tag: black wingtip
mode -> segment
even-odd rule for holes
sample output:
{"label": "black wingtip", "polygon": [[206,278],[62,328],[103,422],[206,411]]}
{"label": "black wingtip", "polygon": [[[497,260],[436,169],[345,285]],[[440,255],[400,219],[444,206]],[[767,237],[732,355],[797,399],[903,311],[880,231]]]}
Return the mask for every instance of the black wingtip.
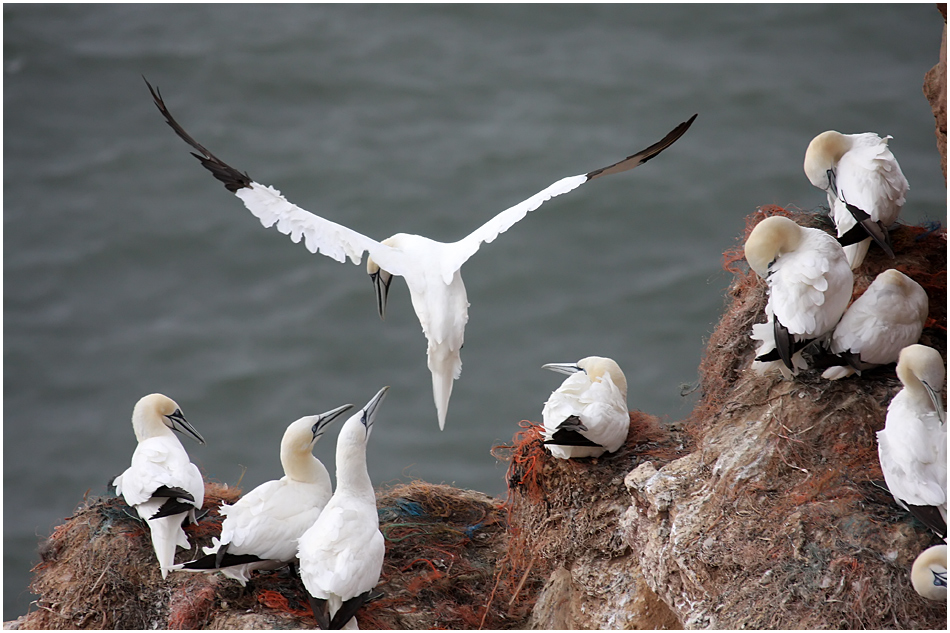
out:
{"label": "black wingtip", "polygon": [[641,165],[655,157],[674,143],[685,134],[699,114],[696,113],[686,121],[679,124],[662,139],[648,147],[618,162],[606,167],[589,172],[586,175],[588,181],[595,178],[611,174],[623,172]]}
{"label": "black wingtip", "polygon": [[934,506],[917,506],[906,503],[908,509],[913,516],[941,538],[947,538],[947,524],[940,513],[938,508]]}
{"label": "black wingtip", "polygon": [[791,358],[794,353],[792,350],[793,344],[792,338],[787,328],[780,322],[778,318],[774,318],[773,325],[773,331],[776,349],[784,365],[790,370],[794,371],[794,366]]}
{"label": "black wingtip", "polygon": [[156,513],[149,517],[150,520],[172,516],[184,513],[195,509],[194,502],[186,502],[176,498],[169,498],[159,509]]}
{"label": "black wingtip", "polygon": [[197,150],[200,154],[192,153],[213,176],[224,184],[227,190],[235,193],[242,188],[250,188],[252,181],[247,173],[242,173],[220,160],[188,134],[172,116],[164,102],[157,87],[153,87],[143,75],[144,80],[157,107],[165,119],[167,124],[173,129],[180,138]]}

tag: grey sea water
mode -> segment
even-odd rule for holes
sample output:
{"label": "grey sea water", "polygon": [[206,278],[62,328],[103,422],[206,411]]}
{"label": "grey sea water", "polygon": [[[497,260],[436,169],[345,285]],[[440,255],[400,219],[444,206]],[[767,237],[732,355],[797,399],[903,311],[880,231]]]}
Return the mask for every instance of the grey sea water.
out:
{"label": "grey sea water", "polygon": [[[277,446],[287,423],[349,402],[361,406],[383,385],[392,385],[369,444],[370,473],[377,486],[417,478],[505,495],[504,466],[489,454],[493,445],[510,441],[521,420],[539,421],[542,403],[563,377],[539,367],[595,354],[614,357],[627,374],[630,406],[674,421],[686,417],[696,396],[683,397],[724,304],[721,253],[736,244],[745,216],[764,203],[813,208],[825,202],[801,172],[808,140],[823,130],[886,133],[911,185],[903,219],[945,221],[946,193],[933,133],[933,117],[920,89],[924,74],[938,59],[942,21],[933,5],[710,6],[592,5],[329,5],[5,5],[4,9],[4,426],[4,620],[26,613],[37,540],[127,466],[136,443],[128,420],[137,398],[157,390],[175,398],[209,444],[183,443],[206,477],[248,489],[281,474]],[[564,176],[586,173],[645,147],[698,111],[693,129],[663,155],[632,172],[600,179],[546,204],[479,251],[463,268],[471,306],[460,380],[455,383],[445,430],[438,432],[422,333],[402,280],[394,280],[386,322],[380,322],[365,269],[312,254],[259,222],[194,160],[151,103],[142,75],[159,87],[176,118],[213,153],[313,212],[380,239],[402,230],[449,242]],[[332,469],[336,429],[331,427],[315,453]]]}

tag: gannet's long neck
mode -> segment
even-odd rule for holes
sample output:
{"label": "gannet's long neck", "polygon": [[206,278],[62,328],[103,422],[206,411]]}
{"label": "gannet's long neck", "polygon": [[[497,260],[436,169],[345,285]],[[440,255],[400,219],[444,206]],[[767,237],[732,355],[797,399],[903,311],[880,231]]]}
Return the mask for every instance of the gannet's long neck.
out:
{"label": "gannet's long neck", "polygon": [[311,452],[312,444],[307,445],[305,449],[291,445],[287,442],[282,441],[281,445],[280,458],[285,475],[292,480],[304,483],[317,483],[324,482],[331,486],[330,474],[326,468]]}
{"label": "gannet's long neck", "polygon": [[[366,455],[366,440],[359,435],[365,436],[364,426],[358,420],[348,430],[345,426],[338,440],[336,454],[337,492],[360,498],[375,499],[375,495],[371,479],[368,473]],[[345,436],[343,431],[349,431]]]}

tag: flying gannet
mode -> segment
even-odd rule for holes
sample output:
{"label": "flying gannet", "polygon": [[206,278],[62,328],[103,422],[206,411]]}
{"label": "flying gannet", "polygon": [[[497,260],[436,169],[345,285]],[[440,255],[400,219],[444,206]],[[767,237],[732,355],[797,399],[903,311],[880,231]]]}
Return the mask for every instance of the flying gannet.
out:
{"label": "flying gannet", "polygon": [[380,531],[374,488],[367,469],[366,447],[378,409],[389,387],[384,387],[357,413],[344,424],[338,436],[336,450],[336,490],[314,524],[300,537],[298,553],[301,578],[309,594],[314,615],[321,629],[357,628],[354,615],[370,596],[380,577],[385,551],[384,537]]}
{"label": "flying gannet", "polygon": [[616,452],[625,441],[629,430],[630,420],[626,399],[627,387],[625,376],[616,362],[609,358],[590,356],[573,363],[544,364],[542,368],[570,375],[545,403],[542,413],[544,428],[545,445],[554,457],[564,459],[601,456],[604,452]]}
{"label": "flying gannet", "polygon": [[189,548],[189,542],[181,526],[186,518],[196,524],[195,509],[201,509],[204,498],[204,482],[198,468],[190,462],[188,454],[172,431],[182,432],[204,445],[204,439],[184,417],[178,405],[168,397],[161,394],[152,394],[139,399],[133,410],[132,423],[138,444],[133,454],[130,467],[114,480],[117,495],[122,495],[128,505],[133,507],[150,528],[152,541],[164,579],[174,563],[176,547]]}
{"label": "flying gannet", "polygon": [[877,432],[880,463],[887,486],[899,505],[905,508],[942,538],[946,538],[947,484],[947,433],[941,396],[945,375],[944,363],[938,351],[916,343],[901,350],[897,366],[897,374],[904,387],[889,403],[884,429]]}
{"label": "flying gannet", "polygon": [[439,425],[443,430],[454,379],[459,377],[461,370],[460,350],[462,346],[469,305],[459,269],[479,248],[482,243],[489,243],[547,200],[566,193],[593,179],[632,169],[652,159],[679,139],[688,129],[697,115],[679,125],[657,143],[612,165],[580,175],[561,179],[522,202],[498,214],[466,237],[454,243],[442,243],[417,235],[398,233],[380,242],[306,211],[289,202],[273,187],[261,185],[220,160],[192,138],[171,115],[158,92],[149,85],[155,104],[177,135],[199,152],[192,154],[230,191],[236,194],[265,227],[274,226],[297,243],[302,239],[310,253],[319,252],[343,263],[347,256],[358,266],[364,251],[368,251],[367,271],[374,285],[378,311],[383,319],[392,276],[401,276],[406,280],[413,306],[428,342],[427,355]]}
{"label": "flying gannet", "polygon": [[258,569],[276,569],[294,560],[297,552],[297,539],[313,525],[332,494],[330,475],[325,467],[311,452],[329,424],[353,406],[348,404],[321,414],[301,418],[288,426],[281,441],[280,458],[285,475],[282,479],[265,482],[248,493],[233,505],[223,504],[219,512],[225,516],[219,537],[214,537],[212,546],[203,548],[206,556],[194,561],[174,566],[174,570],[211,572],[219,571],[245,585],[252,571]]}
{"label": "flying gannet", "polygon": [[879,274],[863,294],[850,305],[833,332],[830,342],[830,351],[842,361],[843,365],[830,367],[821,375],[827,379],[836,380],[875,367],[896,362],[902,349],[917,342],[920,338],[929,311],[929,300],[925,290],[915,281],[897,269],[889,269]]}
{"label": "flying gannet", "polygon": [[844,247],[850,266],[855,269],[862,263],[872,239],[893,259],[893,254],[888,229],[897,219],[903,206],[909,185],[887,143],[890,136],[883,138],[874,133],[844,134],[834,131],[825,131],[810,142],[805,154],[804,169],[806,176],[815,187],[826,191],[829,204],[840,242]]}
{"label": "flying gannet", "polygon": [[784,216],[772,216],[763,220],[752,230],[745,244],[745,257],[751,268],[767,282],[768,302],[765,308],[767,323],[753,325],[752,338],[761,342],[752,368],[761,374],[776,367],[788,378],[807,366],[800,352],[811,343],[829,334],[841,318],[850,300],[853,288],[853,276],[842,248],[832,236],[818,229],[802,227]]}
{"label": "flying gannet", "polygon": [[930,547],[919,555],[915,560],[912,567],[911,576],[912,585],[917,593],[928,600],[946,602],[947,598],[947,544],[941,544]]}

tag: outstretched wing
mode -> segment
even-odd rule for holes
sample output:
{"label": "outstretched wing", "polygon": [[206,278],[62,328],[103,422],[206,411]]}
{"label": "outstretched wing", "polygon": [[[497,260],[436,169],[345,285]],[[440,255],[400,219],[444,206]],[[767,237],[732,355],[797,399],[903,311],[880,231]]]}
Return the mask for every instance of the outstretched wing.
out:
{"label": "outstretched wing", "polygon": [[592,179],[632,169],[655,157],[681,137],[690,127],[697,115],[695,113],[689,120],[680,124],[658,142],[612,165],[581,175],[564,178],[524,201],[498,214],[466,237],[452,245],[454,251],[452,265],[455,271],[476,252],[482,243],[490,243],[498,236],[549,199],[569,192]]}
{"label": "outstretched wing", "polygon": [[289,202],[275,188],[254,182],[247,173],[243,173],[225,163],[190,136],[172,116],[157,90],[145,80],[156,105],[168,124],[180,138],[198,151],[192,153],[227,189],[237,195],[266,228],[276,225],[280,232],[290,236],[293,242],[298,243],[302,238],[310,253],[321,253],[343,263],[348,256],[354,264],[360,264],[363,252],[367,250],[379,266],[394,275],[402,275],[402,260],[398,251],[348,228],[313,214]]}

